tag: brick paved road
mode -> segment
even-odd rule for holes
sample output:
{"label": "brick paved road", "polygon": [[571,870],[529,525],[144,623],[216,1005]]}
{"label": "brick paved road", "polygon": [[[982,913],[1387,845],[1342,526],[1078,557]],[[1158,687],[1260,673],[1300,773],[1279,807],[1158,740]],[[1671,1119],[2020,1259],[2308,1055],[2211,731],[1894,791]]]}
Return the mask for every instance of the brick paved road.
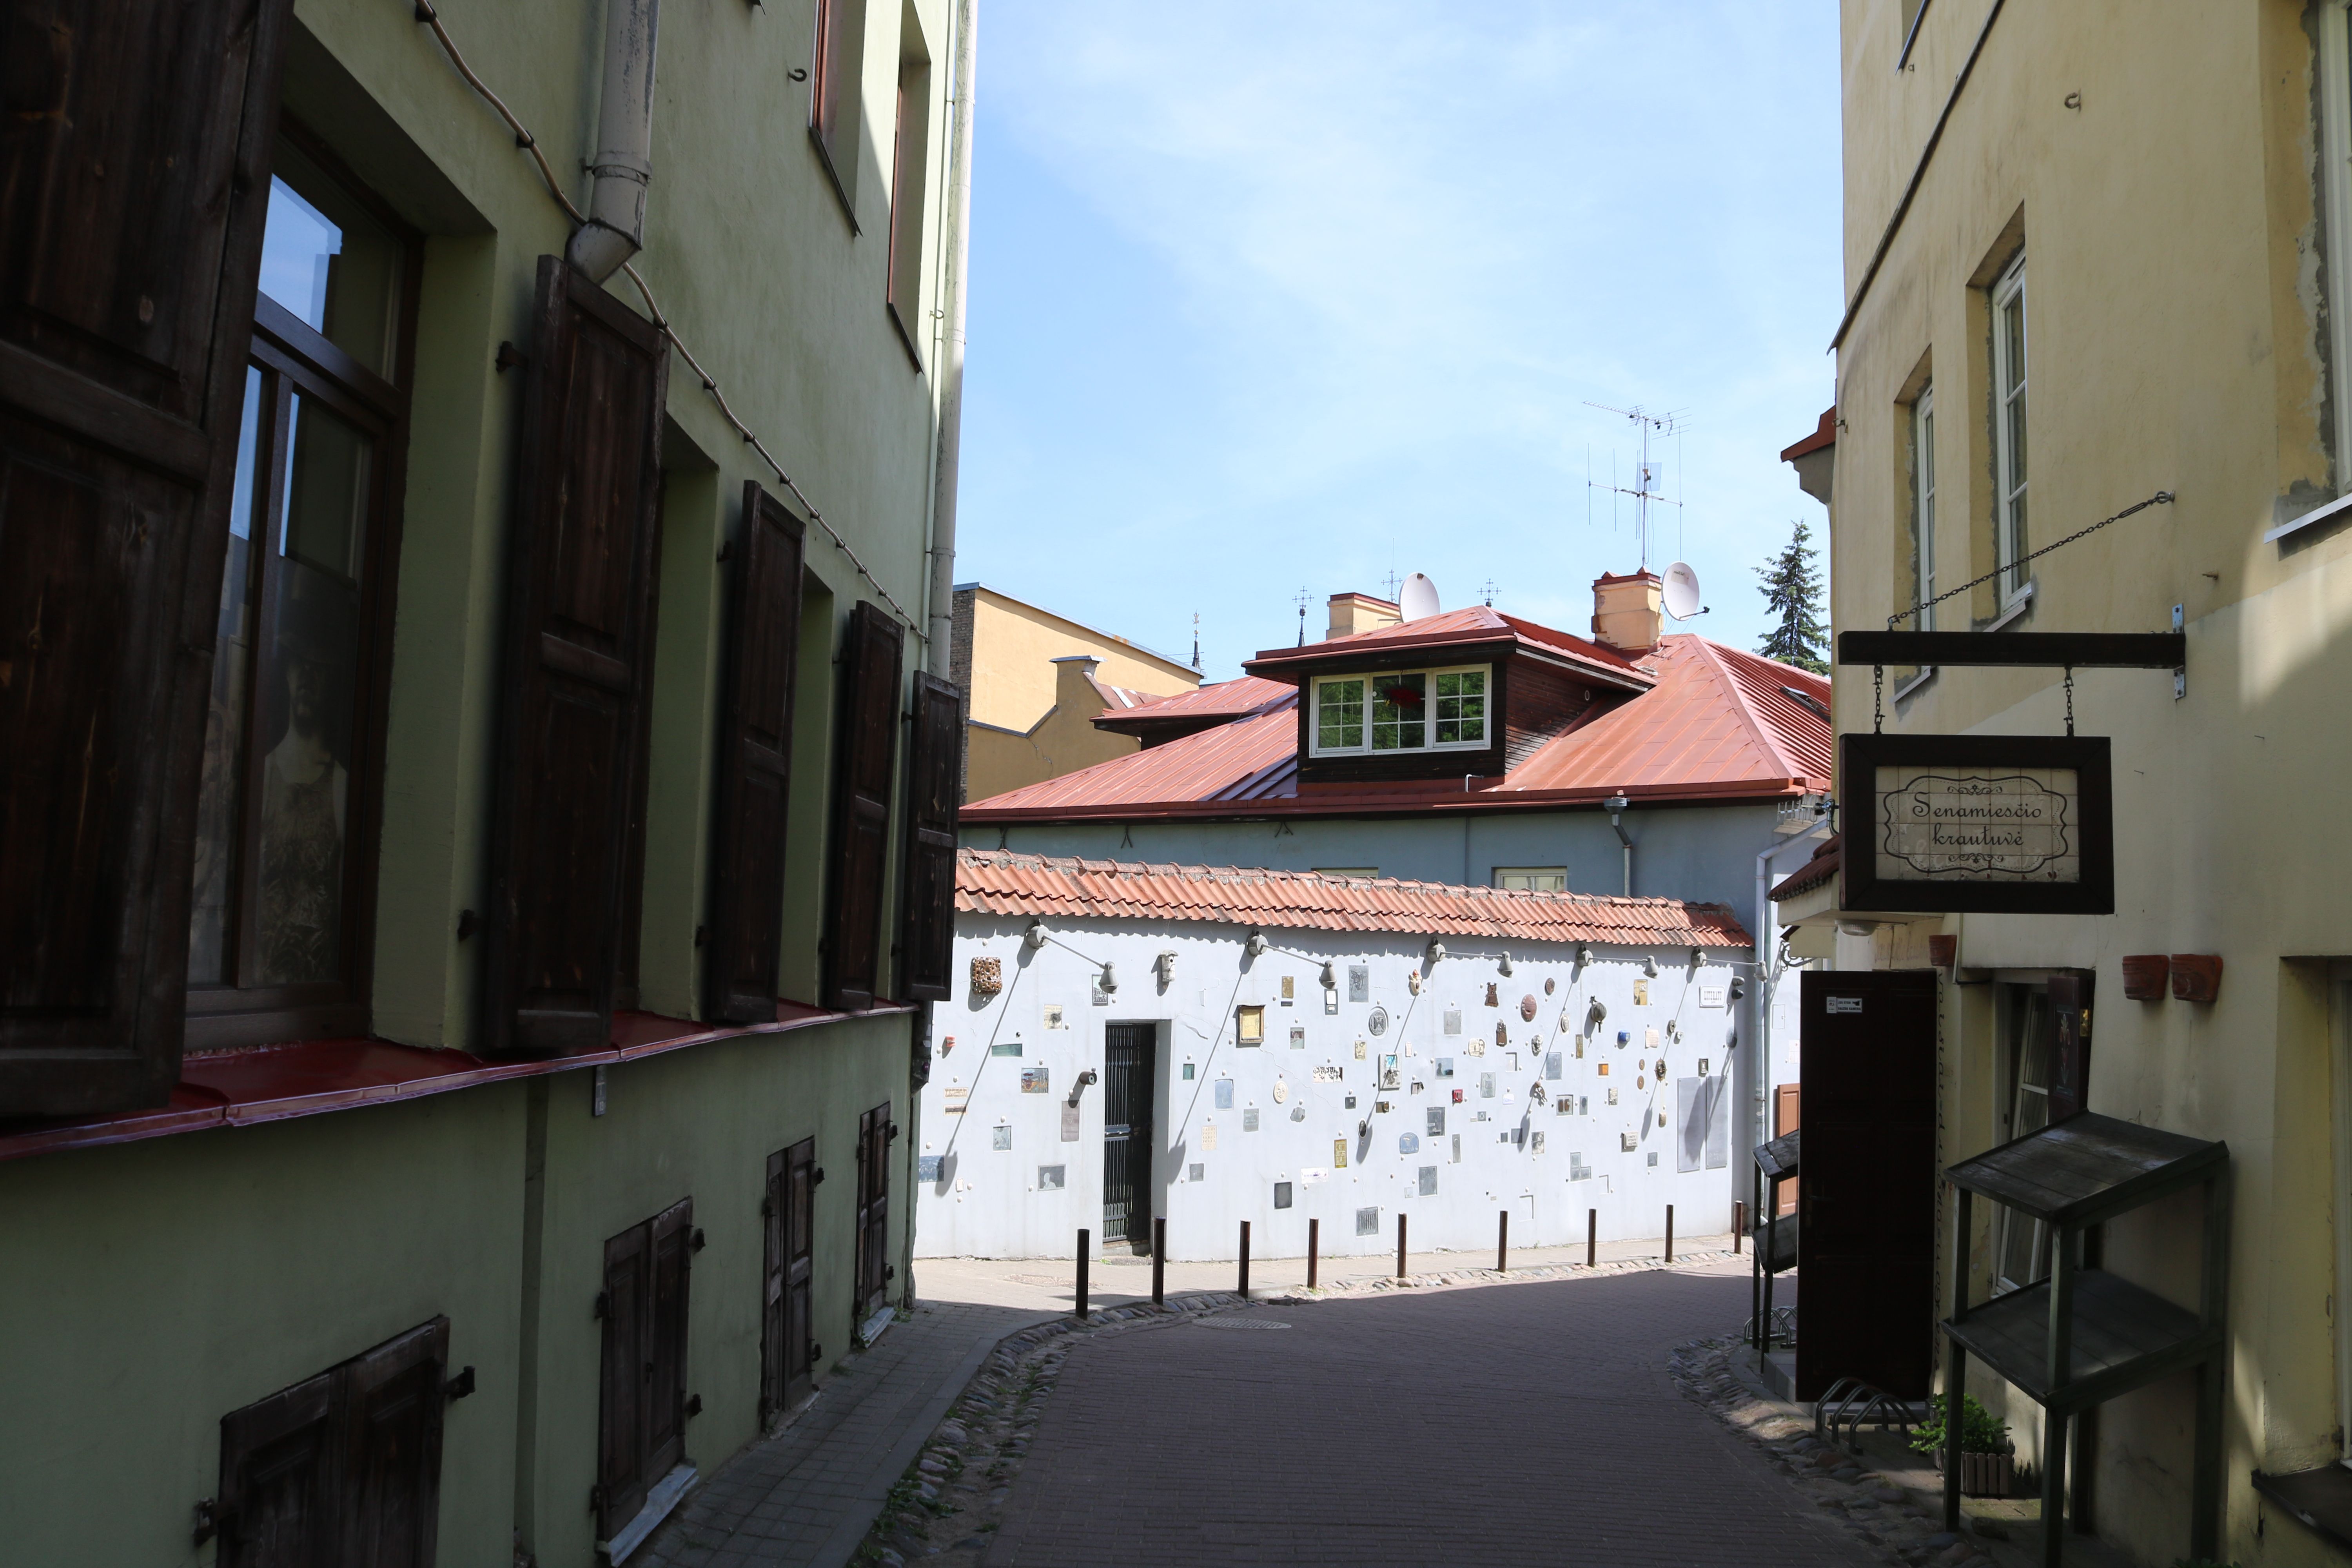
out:
{"label": "brick paved road", "polygon": [[1747,1311],[1746,1275],[1660,1271],[1249,1309],[1225,1318],[1292,1323],[1287,1331],[1185,1326],[1120,1335],[1074,1348],[1045,1410],[985,1568],[1196,1568],[1200,1564],[1485,1565],[1859,1565],[1875,1563],[1732,1435],[1673,1389],[1664,1365],[1674,1344],[1733,1328]]}

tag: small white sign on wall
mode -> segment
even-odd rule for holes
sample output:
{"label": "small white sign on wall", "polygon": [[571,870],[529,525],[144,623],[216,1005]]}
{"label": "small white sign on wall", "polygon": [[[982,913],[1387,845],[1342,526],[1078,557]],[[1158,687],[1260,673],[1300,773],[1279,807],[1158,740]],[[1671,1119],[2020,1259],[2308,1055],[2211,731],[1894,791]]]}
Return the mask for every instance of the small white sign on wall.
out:
{"label": "small white sign on wall", "polygon": [[1699,1005],[1703,1008],[1720,1008],[1726,1005],[1726,987],[1722,985],[1702,985],[1699,989]]}

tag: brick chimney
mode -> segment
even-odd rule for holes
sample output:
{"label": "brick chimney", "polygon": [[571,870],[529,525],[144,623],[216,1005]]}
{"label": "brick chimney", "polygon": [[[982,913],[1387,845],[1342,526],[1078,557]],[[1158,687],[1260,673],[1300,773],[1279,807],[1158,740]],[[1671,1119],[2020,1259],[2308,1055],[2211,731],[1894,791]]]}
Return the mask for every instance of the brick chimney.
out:
{"label": "brick chimney", "polygon": [[1350,592],[1331,595],[1328,601],[1328,626],[1326,639],[1377,629],[1397,624],[1402,619],[1397,604],[1363,594]]}
{"label": "brick chimney", "polygon": [[1622,576],[1604,574],[1593,583],[1594,596],[1593,634],[1599,643],[1628,657],[1646,654],[1657,647],[1663,630],[1663,585],[1661,577],[1645,570]]}

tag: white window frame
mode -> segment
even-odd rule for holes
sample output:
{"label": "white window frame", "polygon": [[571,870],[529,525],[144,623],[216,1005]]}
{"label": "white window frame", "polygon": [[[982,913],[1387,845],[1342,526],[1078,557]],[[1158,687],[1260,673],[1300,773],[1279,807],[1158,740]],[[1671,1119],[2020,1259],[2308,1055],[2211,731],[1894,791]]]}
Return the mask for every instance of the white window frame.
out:
{"label": "white window frame", "polygon": [[[1485,751],[1491,747],[1497,722],[1493,665],[1466,664],[1377,672],[1349,672],[1312,678],[1308,693],[1308,754],[1313,757],[1414,756],[1433,753]],[[1371,708],[1377,681],[1413,676],[1421,677],[1426,685],[1423,745],[1375,751],[1373,746]],[[1479,740],[1441,742],[1435,741],[1437,692],[1436,684],[1440,676],[1475,673],[1485,677],[1485,710]],[[1327,747],[1321,742],[1322,689],[1337,681],[1359,681],[1364,686],[1359,720],[1363,742],[1353,747]]]}
{"label": "white window frame", "polygon": [[[2030,439],[2025,453],[2019,453],[2012,428],[2031,417],[2028,395],[2032,357],[2025,276],[2026,257],[2021,252],[2008,267],[1991,291],[1992,387],[1995,458],[1995,554],[2000,600],[2004,608],[2027,596],[2028,578],[2022,566],[2030,529]],[[2019,319],[2022,365],[2012,365],[2008,324],[2012,313]]]}
{"label": "white window frame", "polygon": [[1909,629],[1922,632],[1934,629],[1935,610],[1927,603],[1935,598],[1935,518],[1936,476],[1934,440],[1933,380],[1922,389],[1912,408],[1912,452],[1914,564],[1912,577],[1912,606],[1917,611],[1909,623]]}
{"label": "white window frame", "polygon": [[1536,878],[1557,879],[1559,886],[1556,889],[1529,889],[1526,890],[1555,890],[1564,892],[1568,890],[1567,870],[1564,866],[1496,866],[1492,868],[1492,885],[1498,889],[1510,890],[1509,879],[1517,878],[1526,881]]}
{"label": "white window frame", "polygon": [[2317,8],[2317,47],[2321,111],[2318,128],[2325,274],[2327,279],[2335,487],[2340,496],[2352,489],[2352,0],[2328,0]]}

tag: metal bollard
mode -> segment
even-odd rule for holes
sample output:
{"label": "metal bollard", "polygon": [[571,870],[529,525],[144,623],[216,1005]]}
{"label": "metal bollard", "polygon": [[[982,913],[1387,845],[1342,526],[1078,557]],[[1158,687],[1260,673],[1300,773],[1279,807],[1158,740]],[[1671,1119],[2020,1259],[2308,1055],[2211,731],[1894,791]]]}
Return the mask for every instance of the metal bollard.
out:
{"label": "metal bollard", "polygon": [[1246,1220],[1240,1222],[1239,1247],[1239,1261],[1237,1292],[1246,1301],[1249,1289],[1248,1280],[1250,1255],[1250,1237],[1251,1223]]}
{"label": "metal bollard", "polygon": [[1081,1321],[1088,1317],[1088,1275],[1090,1258],[1090,1230],[1081,1227],[1077,1232],[1076,1286],[1076,1314]]}
{"label": "metal bollard", "polygon": [[1674,1236],[1674,1205],[1670,1204],[1666,1205],[1664,1244],[1664,1261],[1671,1263],[1674,1254],[1673,1239]]}
{"label": "metal bollard", "polygon": [[1744,1202],[1736,1200],[1735,1205],[1733,1236],[1735,1255],[1740,1253],[1743,1249],[1746,1226],[1746,1213]]}
{"label": "metal bollard", "polygon": [[1597,1209],[1588,1208],[1587,1267],[1591,1268],[1597,1265]]}
{"label": "metal bollard", "polygon": [[1315,1289],[1317,1284],[1318,1257],[1319,1239],[1319,1219],[1310,1218],[1308,1231],[1306,1283],[1307,1289]]}
{"label": "metal bollard", "polygon": [[1152,1303],[1156,1307],[1164,1306],[1164,1274],[1166,1246],[1166,1220],[1164,1216],[1155,1216],[1153,1223]]}
{"label": "metal bollard", "polygon": [[1497,1272],[1507,1272],[1507,1241],[1508,1210],[1498,1211],[1498,1233]]}
{"label": "metal bollard", "polygon": [[1397,1217],[1397,1247],[1396,1278],[1401,1280],[1407,1277],[1407,1215],[1401,1212]]}

